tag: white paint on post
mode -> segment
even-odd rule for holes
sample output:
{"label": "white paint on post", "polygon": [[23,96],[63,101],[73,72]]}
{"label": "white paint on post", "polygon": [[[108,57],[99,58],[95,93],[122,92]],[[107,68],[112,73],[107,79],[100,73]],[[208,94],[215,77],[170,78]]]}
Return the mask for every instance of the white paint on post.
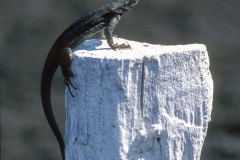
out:
{"label": "white paint on post", "polygon": [[79,46],[75,49],[72,69],[76,77],[71,79],[74,86],[79,89],[71,89],[75,97],[72,97],[67,88],[65,97],[66,111],[66,129],[65,133],[66,149],[66,160],[174,160],[199,160],[203,143],[207,132],[208,123],[211,115],[213,94],[213,83],[209,69],[209,61],[207,51],[205,46],[200,44],[169,46],[151,45],[151,44],[128,41],[121,39],[119,41],[131,44],[132,49],[114,51],[107,45],[106,41],[94,40],[90,40]]}

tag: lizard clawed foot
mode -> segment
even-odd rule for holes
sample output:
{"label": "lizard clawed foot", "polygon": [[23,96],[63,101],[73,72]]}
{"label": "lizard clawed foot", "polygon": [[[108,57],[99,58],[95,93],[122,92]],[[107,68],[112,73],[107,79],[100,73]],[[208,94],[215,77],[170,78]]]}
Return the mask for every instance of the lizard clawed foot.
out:
{"label": "lizard clawed foot", "polygon": [[72,92],[70,87],[74,88],[75,89],[79,89],[73,85],[69,77],[65,77],[64,81],[66,86],[67,86],[70,93],[72,97],[75,97]]}
{"label": "lizard clawed foot", "polygon": [[75,76],[71,70],[70,71],[70,67],[67,71],[68,72],[63,72],[65,78],[64,81],[65,85],[67,86],[70,93],[72,97],[75,97],[72,92],[71,88],[69,87],[71,87],[76,90],[77,89],[79,88],[77,87],[75,87],[71,81],[70,79],[71,77],[75,77]]}

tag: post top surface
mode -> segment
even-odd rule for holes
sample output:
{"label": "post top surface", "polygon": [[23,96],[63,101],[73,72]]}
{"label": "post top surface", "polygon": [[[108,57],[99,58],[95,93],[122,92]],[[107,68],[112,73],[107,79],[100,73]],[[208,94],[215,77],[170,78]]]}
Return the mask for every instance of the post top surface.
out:
{"label": "post top surface", "polygon": [[119,44],[124,43],[130,44],[131,48],[132,49],[126,49],[114,50],[109,47],[106,40],[94,39],[85,41],[84,43],[76,47],[74,50],[75,55],[83,57],[101,58],[114,59],[138,59],[144,57],[150,57],[155,55],[164,54],[185,53],[191,53],[188,51],[199,51],[206,52],[206,46],[203,44],[198,44],[176,45],[167,45],[169,46],[144,43],[134,41],[124,40],[126,39],[115,38],[115,42]]}

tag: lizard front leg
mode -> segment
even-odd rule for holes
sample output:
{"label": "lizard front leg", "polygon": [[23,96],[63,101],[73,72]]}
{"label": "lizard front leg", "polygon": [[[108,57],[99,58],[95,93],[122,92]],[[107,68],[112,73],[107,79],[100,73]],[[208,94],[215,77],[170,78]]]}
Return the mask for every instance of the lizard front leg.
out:
{"label": "lizard front leg", "polygon": [[131,48],[131,46],[127,44],[118,44],[113,42],[113,31],[114,29],[118,23],[121,17],[121,15],[117,15],[113,17],[110,21],[108,25],[104,31],[104,34],[110,47],[115,50],[115,49],[119,49],[120,47],[120,49],[129,48],[127,49]]}
{"label": "lizard front leg", "polygon": [[71,48],[65,47],[67,48],[63,48],[60,53],[61,54],[60,59],[60,65],[62,72],[62,73],[65,78],[64,83],[65,81],[65,85],[68,87],[68,91],[69,90],[71,95],[74,97],[74,95],[73,95],[71,90],[70,87],[71,86],[75,89],[77,89],[72,83],[70,79],[72,77],[74,77],[74,75],[72,71],[71,70],[72,56],[72,52]]}

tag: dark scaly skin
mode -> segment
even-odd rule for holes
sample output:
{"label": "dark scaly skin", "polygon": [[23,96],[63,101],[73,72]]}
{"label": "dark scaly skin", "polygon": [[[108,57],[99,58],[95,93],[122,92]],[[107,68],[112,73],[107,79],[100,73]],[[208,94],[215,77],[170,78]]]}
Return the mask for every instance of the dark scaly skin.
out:
{"label": "dark scaly skin", "polygon": [[55,119],[52,108],[51,101],[51,86],[53,77],[59,65],[65,78],[65,83],[69,90],[72,95],[70,87],[76,88],[71,84],[70,78],[74,76],[70,68],[72,60],[71,56],[73,48],[78,45],[82,43],[97,33],[102,32],[106,39],[110,47],[115,50],[115,49],[130,48],[130,46],[125,44],[115,44],[113,41],[113,37],[112,33],[115,27],[123,14],[129,11],[134,6],[138,3],[139,0],[124,0],[116,2],[111,2],[87,14],[79,19],[65,30],[57,39],[53,45],[48,55],[43,69],[41,83],[41,95],[43,108],[48,122],[53,132],[56,137],[60,147],[63,160],[65,159],[65,154],[64,150],[65,148],[64,141]]}

